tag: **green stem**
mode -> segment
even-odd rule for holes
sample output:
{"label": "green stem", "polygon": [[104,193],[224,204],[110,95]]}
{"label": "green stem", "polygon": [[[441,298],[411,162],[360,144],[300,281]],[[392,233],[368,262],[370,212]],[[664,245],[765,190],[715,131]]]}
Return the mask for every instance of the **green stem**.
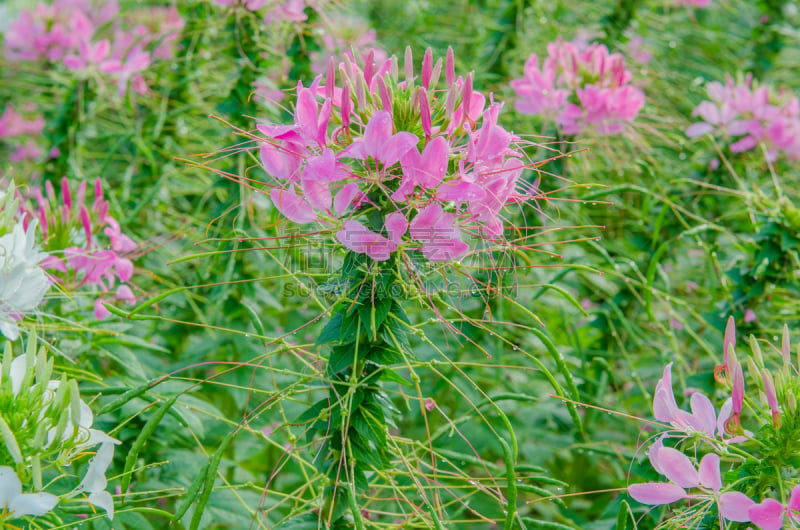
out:
{"label": "green stem", "polygon": [[364,527],[358,500],[369,486],[367,477],[372,474],[378,475],[389,467],[391,450],[388,443],[388,428],[396,411],[379,383],[380,379],[403,380],[390,366],[402,361],[409,356],[407,330],[394,319],[406,320],[403,310],[390,294],[397,277],[397,263],[393,260],[378,264],[362,254],[349,253],[336,280],[342,295],[318,340],[319,344],[330,344],[325,373],[329,388],[328,397],[311,406],[305,419],[311,421],[310,431],[324,441],[315,460],[316,469],[329,478],[330,484],[324,491],[324,516],[330,528],[348,524],[344,514],[350,512],[357,528]]}

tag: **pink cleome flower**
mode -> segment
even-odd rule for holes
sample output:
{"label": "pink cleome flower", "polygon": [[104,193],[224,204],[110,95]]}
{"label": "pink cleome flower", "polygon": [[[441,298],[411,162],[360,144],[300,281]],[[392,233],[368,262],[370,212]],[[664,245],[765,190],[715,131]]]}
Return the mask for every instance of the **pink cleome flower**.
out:
{"label": "pink cleome flower", "polygon": [[60,64],[83,77],[111,78],[117,85],[119,94],[123,95],[130,89],[139,94],[148,93],[148,87],[142,73],[150,67],[153,57],[164,59],[172,57],[178,35],[184,24],[175,8],[145,8],[126,11],[123,17],[116,1],[70,0],[56,0],[52,5],[42,4],[23,12],[11,25],[5,36],[6,57],[12,61],[42,62]]}
{"label": "pink cleome flower", "polygon": [[626,69],[624,57],[617,53],[610,53],[604,45],[593,44],[583,49],[569,42],[560,39],[548,45],[548,55],[541,67],[538,55],[532,54],[525,64],[523,78],[512,80],[511,85],[517,96],[515,107],[522,114],[541,115],[554,119],[566,134],[577,134],[588,128],[593,128],[602,134],[614,134],[624,132],[626,126],[636,118],[645,101],[643,92],[630,84],[632,76]]}
{"label": "pink cleome flower", "polygon": [[[434,64],[431,50],[426,51],[419,76],[415,76],[409,49],[401,79],[397,57],[375,62],[372,53],[361,66],[349,54],[337,68],[331,60],[326,76],[319,76],[307,87],[298,83],[293,125],[259,125],[261,164],[271,181],[265,191],[279,212],[292,221],[302,224],[314,222],[334,228],[337,241],[351,251],[368,255],[376,261],[385,261],[402,248],[417,250],[429,261],[458,260],[470,251],[464,234],[500,237],[503,232],[502,208],[509,203],[524,202],[533,196],[533,190],[525,191],[519,180],[524,165],[514,144],[520,139],[497,124],[501,105],[473,90],[471,77],[455,77],[453,53]],[[446,88],[435,90],[444,65]]]}
{"label": "pink cleome flower", "polygon": [[[94,286],[104,293],[114,292],[113,297],[131,303],[135,302],[135,297],[128,283],[133,276],[134,268],[128,254],[138,246],[123,233],[117,220],[109,214],[109,203],[103,199],[102,183],[97,179],[94,186],[94,200],[89,208],[85,203],[87,187],[86,181],[81,182],[74,196],[66,177],[61,181],[61,193],[58,197],[49,181],[43,188],[33,187],[25,197],[21,196],[19,214],[27,224],[32,218],[39,222],[43,235],[43,247],[50,255],[41,263],[56,279],[70,289],[80,289],[85,286]],[[94,312],[98,319],[104,318],[110,314],[102,303],[107,295],[101,295],[95,299]]]}
{"label": "pink cleome flower", "polygon": [[717,82],[709,82],[706,88],[710,100],[703,101],[694,110],[692,115],[700,117],[702,121],[694,123],[687,128],[686,135],[691,138],[707,134],[711,134],[730,142],[729,147],[732,152],[744,152],[755,148],[760,144],[764,144],[769,160],[775,160],[781,152],[790,159],[796,160],[800,159],[800,101],[788,92],[774,90],[770,87],[756,85],[753,81],[752,76],[748,74],[743,81],[735,82],[729,76],[724,84]]}

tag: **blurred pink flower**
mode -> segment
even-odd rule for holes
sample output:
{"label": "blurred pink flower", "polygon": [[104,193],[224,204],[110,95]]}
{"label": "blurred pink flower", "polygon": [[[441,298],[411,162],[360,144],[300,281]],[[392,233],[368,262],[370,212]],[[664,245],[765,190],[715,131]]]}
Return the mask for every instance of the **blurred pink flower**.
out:
{"label": "blurred pink flower", "polygon": [[540,68],[538,57],[534,54],[530,56],[525,65],[523,78],[512,80],[511,85],[517,96],[515,106],[519,113],[541,115],[554,119],[562,128],[566,134],[577,134],[590,126],[602,134],[616,134],[624,131],[625,127],[635,119],[645,102],[644,92],[629,84],[633,76],[626,70],[624,57],[617,53],[610,53],[604,45],[592,44],[582,50],[572,43],[560,39],[548,45],[548,56]]}
{"label": "blurred pink flower", "polygon": [[766,86],[754,86],[752,78],[749,74],[744,80],[735,84],[729,76],[724,85],[713,81],[706,86],[710,100],[703,101],[693,111],[693,116],[698,116],[703,120],[690,125],[686,130],[686,135],[691,138],[707,134],[713,134],[731,142],[729,147],[732,152],[743,152],[754,148],[762,142],[766,148],[768,158],[773,161],[781,152],[791,159],[800,159],[800,101],[788,92],[776,92]]}
{"label": "blurred pink flower", "polygon": [[[108,212],[108,202],[104,201],[101,181],[97,179],[94,184],[94,200],[89,208],[85,205],[87,181],[81,182],[74,195],[67,178],[61,180],[61,194],[58,198],[53,187],[48,181],[43,189],[33,186],[27,197],[20,197],[27,202],[20,206],[19,214],[27,224],[32,219],[39,221],[44,237],[44,248],[51,254],[42,263],[58,281],[69,284],[70,288],[77,289],[85,285],[96,286],[103,294],[116,290],[115,298],[130,303],[135,302],[135,296],[127,284],[133,276],[134,268],[128,254],[138,246],[121,231],[119,223]],[[108,311],[103,305],[104,296],[100,296],[95,300],[94,311],[98,319],[108,316]],[[64,255],[60,259],[56,254]]]}

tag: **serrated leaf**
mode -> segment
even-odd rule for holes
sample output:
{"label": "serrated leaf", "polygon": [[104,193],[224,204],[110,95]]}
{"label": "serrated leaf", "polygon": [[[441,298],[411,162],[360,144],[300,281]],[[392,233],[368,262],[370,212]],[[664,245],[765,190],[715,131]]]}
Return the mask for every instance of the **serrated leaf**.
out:
{"label": "serrated leaf", "polygon": [[377,447],[382,448],[386,448],[386,435],[385,426],[379,425],[375,420],[357,413],[351,418],[351,427],[360,435],[365,439],[373,443]]}

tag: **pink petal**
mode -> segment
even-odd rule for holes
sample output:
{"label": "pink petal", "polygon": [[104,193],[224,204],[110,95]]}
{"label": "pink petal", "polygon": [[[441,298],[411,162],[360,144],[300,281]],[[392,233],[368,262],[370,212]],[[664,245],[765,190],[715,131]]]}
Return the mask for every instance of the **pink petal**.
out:
{"label": "pink petal", "polygon": [[700,483],[699,475],[691,461],[685,454],[675,449],[667,447],[662,447],[656,454],[659,465],[663,470],[666,477],[672,482],[684,488],[690,488],[698,486]]}
{"label": "pink petal", "polygon": [[742,368],[740,364],[737,361],[734,366],[731,367],[732,389],[731,393],[733,414],[740,414],[742,410],[744,394],[744,382]]}
{"label": "pink petal", "polygon": [[654,416],[658,421],[667,422],[672,422],[676,415],[678,408],[675,399],[672,387],[671,369],[672,363],[668,363],[665,367],[662,374],[662,378],[657,383],[654,397],[653,406]]}
{"label": "pink petal", "polygon": [[780,530],[783,525],[783,517],[784,509],[779,501],[772,499],[767,499],[758,504],[754,505],[749,508],[748,513],[751,522],[755,524],[762,530]]}
{"label": "pink petal", "polygon": [[699,467],[699,478],[702,485],[710,489],[716,493],[718,493],[722,486],[722,481],[720,471],[720,459],[718,455],[713,453],[707,453],[701,460]]}
{"label": "pink petal", "polygon": [[399,212],[393,212],[387,216],[384,225],[391,241],[395,243],[400,243],[402,237],[407,232],[409,224],[405,216]]}
{"label": "pink petal", "polygon": [[317,220],[317,216],[311,207],[300,197],[291,191],[278,188],[272,188],[269,194],[272,201],[275,206],[284,216],[293,221],[300,224],[308,223]]}
{"label": "pink petal", "polygon": [[316,209],[325,211],[329,209],[331,205],[332,195],[329,184],[324,180],[317,180],[312,178],[308,178],[304,172],[301,182],[301,187],[305,198],[309,205]]}
{"label": "pink petal", "polygon": [[391,137],[383,146],[381,151],[376,158],[382,162],[386,167],[390,167],[399,161],[403,155],[407,153],[411,149],[415,148],[419,140],[415,134],[408,132],[399,132]]}
{"label": "pink petal", "polygon": [[454,180],[443,184],[437,189],[436,196],[439,200],[446,201],[466,202],[477,201],[485,197],[486,192],[480,185],[462,180]]}
{"label": "pink petal", "polygon": [[752,136],[748,136],[736,142],[735,142],[730,145],[730,150],[733,152],[742,152],[754,148],[758,143],[756,139]]}
{"label": "pink petal", "polygon": [[426,241],[432,238],[432,233],[439,218],[443,215],[443,211],[440,205],[436,204],[432,204],[419,211],[410,224],[410,232],[412,238],[421,241]]}
{"label": "pink petal", "polygon": [[366,154],[374,158],[378,159],[381,150],[392,134],[393,126],[393,122],[390,113],[384,109],[374,114],[370,119],[365,129],[363,138]]}
{"label": "pink petal", "polygon": [[376,261],[384,261],[390,257],[391,253],[395,251],[397,247],[395,243],[372,231],[357,221],[347,221],[336,235],[337,239],[346,247],[355,252],[366,254]]}
{"label": "pink petal", "polygon": [[299,148],[296,144],[288,143],[284,146],[277,146],[271,143],[264,143],[260,149],[260,158],[263,166],[267,174],[277,179],[284,180],[294,180],[301,165],[303,160],[299,153]]}
{"label": "pink petal", "polygon": [[318,120],[318,104],[314,93],[309,89],[299,88],[298,93],[295,114],[295,119],[296,123],[307,138],[316,140]]}
{"label": "pink petal", "polygon": [[788,511],[790,520],[796,523],[800,522],[800,485],[796,485],[792,490],[789,502],[787,506],[787,511]]}
{"label": "pink petal", "polygon": [[134,303],[136,300],[134,295],[132,291],[129,286],[125,285],[121,285],[117,290],[116,298],[122,300],[126,301],[129,303]]}
{"label": "pink petal", "polygon": [[695,391],[690,398],[690,404],[693,416],[702,426],[702,431],[709,436],[713,437],[716,427],[716,414],[713,405],[707,396]]}
{"label": "pink petal", "polygon": [[751,522],[748,512],[751,507],[755,505],[754,501],[742,493],[733,491],[724,493],[719,497],[719,510],[722,517],[730,521],[739,522]]}
{"label": "pink petal", "polygon": [[438,136],[430,141],[422,153],[420,166],[417,172],[417,177],[420,185],[427,188],[432,188],[438,186],[446,174],[447,170],[449,147],[447,140],[443,136]]}
{"label": "pink petal", "polygon": [[101,320],[107,318],[111,314],[109,310],[103,305],[104,300],[100,298],[95,300],[94,307],[94,315],[96,319]]}
{"label": "pink petal", "polygon": [[628,492],[631,497],[642,504],[655,505],[669,504],[687,497],[685,490],[677,485],[665,483],[646,483],[644,484],[633,484],[628,487]]}
{"label": "pink petal", "polygon": [[334,199],[334,210],[340,217],[361,193],[359,185],[354,181],[343,186],[336,195]]}
{"label": "pink petal", "polygon": [[426,259],[430,261],[449,261],[458,259],[464,255],[469,251],[469,245],[457,238],[449,238],[447,239],[437,239],[429,241],[423,244],[422,252]]}
{"label": "pink petal", "polygon": [[729,348],[736,346],[736,336],[735,321],[733,317],[734,316],[730,316],[726,324],[726,328],[724,333],[723,348],[724,365],[728,368],[728,354]]}
{"label": "pink petal", "polygon": [[657,455],[658,451],[664,447],[663,442],[660,436],[651,446],[648,453],[649,460],[653,468],[660,474],[665,475],[664,470],[660,463]]}
{"label": "pink petal", "polygon": [[114,266],[117,272],[117,276],[121,281],[125,282],[129,281],[133,274],[133,266],[132,262],[128,259],[120,257],[116,257],[114,260]]}
{"label": "pink petal", "polygon": [[713,132],[714,128],[713,126],[707,123],[703,122],[699,122],[691,125],[686,129],[685,133],[687,137],[692,138],[703,135]]}

